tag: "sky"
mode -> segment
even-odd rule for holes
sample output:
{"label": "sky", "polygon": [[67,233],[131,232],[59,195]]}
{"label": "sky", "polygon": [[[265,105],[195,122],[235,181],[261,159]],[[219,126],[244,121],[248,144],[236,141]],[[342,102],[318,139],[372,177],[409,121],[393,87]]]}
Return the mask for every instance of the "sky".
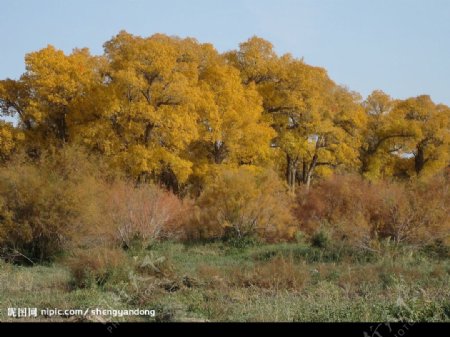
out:
{"label": "sky", "polygon": [[93,54],[102,54],[102,44],[123,29],[135,35],[149,36],[155,33],[162,33],[184,37],[194,37],[201,42],[211,42],[220,52],[238,48],[239,43],[255,35],[262,37],[273,43],[277,52],[281,54],[289,52],[310,64],[326,68],[334,81],[366,96],[374,89],[381,89],[395,98],[401,99],[422,94],[429,94],[435,102],[450,105],[450,0],[227,0],[8,0],[0,0],[0,78],[17,78],[25,71],[24,58],[26,53],[40,49],[50,44],[69,53],[74,48],[88,47]]}

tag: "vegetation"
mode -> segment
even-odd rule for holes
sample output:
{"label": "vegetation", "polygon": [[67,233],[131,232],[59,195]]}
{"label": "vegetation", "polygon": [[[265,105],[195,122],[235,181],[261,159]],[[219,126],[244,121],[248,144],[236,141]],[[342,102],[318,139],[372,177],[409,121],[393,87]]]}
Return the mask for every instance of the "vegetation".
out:
{"label": "vegetation", "polygon": [[[151,308],[157,311],[156,317],[110,317],[82,316],[29,318],[24,320],[57,321],[185,321],[193,322],[218,321],[283,321],[287,322],[324,321],[450,321],[450,299],[448,289],[450,270],[448,255],[437,254],[435,250],[400,249],[390,242],[384,242],[382,253],[346,248],[338,243],[325,248],[312,247],[309,243],[289,243],[256,245],[239,248],[222,243],[207,243],[185,244],[165,241],[154,245],[148,250],[139,254],[135,252],[123,255],[116,250],[91,253],[85,252],[78,256],[78,266],[59,263],[26,267],[4,263],[0,265],[0,306],[7,307],[131,309],[129,308]],[[0,315],[0,321],[19,320],[7,317],[4,309]]]}
{"label": "vegetation", "polygon": [[[292,237],[294,230],[294,220],[291,215],[292,201],[285,192],[285,188],[274,172],[252,172],[249,168],[241,167],[240,169],[228,170],[219,173],[212,181],[208,182],[207,186],[196,202],[195,217],[189,229],[193,238],[235,238],[239,240],[247,237],[258,236],[266,239],[287,238]],[[270,205],[270,207],[261,207],[261,205]]]}
{"label": "vegetation", "polygon": [[398,101],[378,89],[366,98],[332,81],[325,70],[288,55],[277,55],[269,42],[254,36],[237,49],[220,55],[210,44],[158,34],[145,38],[122,32],[104,44],[104,55],[92,56],[87,49],[75,49],[69,56],[52,46],[25,55],[26,71],[18,80],[0,80],[0,116],[14,116],[17,126],[0,120],[0,305],[98,307],[100,302],[112,307],[152,307],[158,311],[157,320],[265,321],[350,320],[448,320],[450,309],[449,289],[450,213],[450,107],[434,103],[427,94]]}
{"label": "vegetation", "polygon": [[379,244],[381,239],[389,239],[398,244],[405,243],[415,245],[425,245],[444,240],[448,246],[450,227],[448,214],[450,198],[449,189],[450,170],[444,174],[438,175],[427,181],[419,183],[377,182],[368,182],[356,176],[341,176],[319,182],[313,190],[299,192],[296,213],[300,221],[303,232],[313,235],[318,231],[325,230],[333,234],[331,239],[371,250],[376,248]]}

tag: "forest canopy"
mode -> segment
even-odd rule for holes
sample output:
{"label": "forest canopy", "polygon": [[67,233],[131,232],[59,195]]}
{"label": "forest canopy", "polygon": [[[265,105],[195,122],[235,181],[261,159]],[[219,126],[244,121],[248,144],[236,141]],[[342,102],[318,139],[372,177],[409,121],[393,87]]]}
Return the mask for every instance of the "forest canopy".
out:
{"label": "forest canopy", "polygon": [[112,166],[138,181],[151,181],[163,184],[175,191],[200,188],[204,179],[220,166],[234,168],[245,165],[275,169],[293,191],[298,184],[310,184],[312,179],[329,175],[334,172],[357,172],[370,179],[387,178],[419,178],[432,175],[449,164],[449,107],[434,103],[427,94],[399,101],[379,90],[375,91],[364,100],[359,94],[333,82],[323,68],[311,66],[289,54],[277,56],[271,43],[256,36],[239,45],[239,49],[221,54],[210,44],[202,44],[191,38],[184,39],[158,34],[144,38],[123,31],[104,44],[104,55],[94,56],[86,49],[75,49],[68,55],[52,46],[25,55],[26,71],[18,80],[0,80],[0,103],[2,116],[15,116],[19,122],[16,129],[4,122],[0,124],[1,159],[4,163],[12,153],[20,148],[36,155],[49,148],[59,148],[68,144],[77,144],[108,161]]}

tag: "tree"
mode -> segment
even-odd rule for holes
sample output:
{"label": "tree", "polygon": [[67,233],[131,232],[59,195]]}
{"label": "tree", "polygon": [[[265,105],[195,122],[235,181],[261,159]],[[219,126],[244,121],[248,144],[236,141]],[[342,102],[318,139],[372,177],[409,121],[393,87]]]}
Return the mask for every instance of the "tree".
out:
{"label": "tree", "polygon": [[402,161],[406,150],[405,144],[417,134],[418,130],[416,129],[401,116],[395,112],[396,107],[399,103],[380,90],[376,90],[369,95],[363,104],[365,109],[368,121],[364,133],[364,141],[360,149],[361,173],[368,178],[375,179],[394,175],[397,164]]}
{"label": "tree", "polygon": [[269,163],[273,155],[270,145],[276,134],[268,122],[263,116],[262,100],[254,86],[244,86],[241,82],[239,72],[233,67],[229,66],[215,50],[200,72],[199,77],[204,95],[210,95],[210,106],[200,113],[199,129],[200,135],[199,140],[193,143],[190,150],[194,164],[194,177],[203,181],[209,175],[213,174],[217,167],[224,165],[235,167],[242,165],[254,165],[263,166]]}
{"label": "tree", "polygon": [[77,123],[77,116],[84,113],[91,113],[91,111],[81,111],[84,101],[93,99],[92,94],[92,88],[100,83],[100,79],[97,69],[97,58],[90,56],[88,49],[75,49],[72,54],[68,55],[50,45],[42,50],[28,54],[25,59],[26,71],[18,81],[10,80],[2,81],[2,89],[0,93],[3,114],[18,115],[20,121],[19,125],[26,133],[29,146],[33,148],[50,145],[59,146],[68,143],[73,134],[70,127]]}
{"label": "tree", "polygon": [[120,147],[118,151],[121,162],[132,175],[142,180],[155,177],[175,190],[193,174],[199,176],[204,175],[210,165],[231,164],[254,164],[264,160],[268,155],[270,141],[274,135],[269,126],[262,121],[260,99],[255,89],[246,88],[241,84],[238,72],[224,61],[213,47],[207,44],[203,45],[192,39],[180,39],[157,35],[145,39],[122,32],[105,45],[106,56],[110,63],[108,77],[109,87],[116,101],[114,109],[110,112],[111,128],[119,140]]}
{"label": "tree", "polygon": [[437,172],[449,164],[449,108],[444,105],[437,105],[433,103],[429,96],[420,96],[403,100],[394,101],[388,96],[380,91],[376,91],[367,98],[365,105],[369,121],[365,134],[365,142],[361,149],[362,173],[369,178],[377,178],[399,174],[406,177],[431,175]]}
{"label": "tree", "polygon": [[29,93],[29,89],[23,81],[18,81],[10,79],[0,80],[0,115],[5,116],[19,116],[18,120],[22,128],[26,130],[30,130],[32,126],[32,121],[27,113],[27,109],[29,102],[28,98],[30,94]]}
{"label": "tree", "polygon": [[240,70],[243,83],[249,85],[255,85],[263,99],[264,110],[277,134],[273,146],[278,148],[284,154],[285,160],[284,166],[286,180],[293,192],[298,181],[302,182],[309,186],[312,177],[319,167],[337,167],[343,165],[349,165],[354,166],[357,159],[357,151],[355,147],[360,141],[356,131],[364,119],[359,103],[359,97],[353,93],[349,93],[343,88],[336,86],[328,77],[324,69],[309,66],[302,61],[295,59],[290,55],[276,56],[271,43],[255,37],[240,45],[240,50],[226,54],[228,61]]}
{"label": "tree", "polygon": [[197,121],[199,117],[198,113],[205,105],[198,82],[196,70],[198,65],[195,53],[196,41],[172,39],[162,35],[156,35],[149,38],[134,37],[124,31],[105,44],[105,53],[109,63],[107,78],[109,90],[111,90],[114,103],[107,115],[110,122],[110,127],[119,147],[113,150],[117,165],[121,166],[132,176],[142,182],[155,177],[176,191],[191,173],[192,163],[186,158],[187,146],[198,137]]}
{"label": "tree", "polygon": [[51,46],[26,56],[26,71],[18,81],[10,80],[2,81],[0,87],[0,102],[3,115],[18,115],[21,129],[25,130],[28,150],[39,154],[40,148],[76,143],[87,147],[91,151],[107,158],[111,165],[140,182],[152,180],[159,182],[176,191],[194,174],[201,177],[214,165],[263,164],[271,157],[270,143],[275,134],[262,116],[261,98],[255,88],[242,86],[238,70],[226,63],[223,57],[209,44],[201,44],[193,39],[180,39],[159,34],[146,38],[134,36],[123,31],[104,44],[105,50],[104,56],[92,57],[87,49],[75,50],[69,56]]}
{"label": "tree", "polygon": [[225,53],[225,57],[229,62],[240,70],[241,77],[244,84],[248,85],[252,82],[256,84],[270,83],[278,78],[280,69],[279,58],[273,49],[274,47],[270,42],[256,36],[254,36],[247,41],[240,44],[238,51],[233,51]]}
{"label": "tree", "polygon": [[408,99],[399,103],[395,109],[394,114],[411,125],[410,128],[417,130],[413,138],[409,142],[405,143],[406,150],[405,151],[412,154],[411,160],[414,174],[418,176],[429,176],[441,170],[450,164],[450,108],[442,104],[438,105],[434,104],[429,95],[423,95],[417,97]]}

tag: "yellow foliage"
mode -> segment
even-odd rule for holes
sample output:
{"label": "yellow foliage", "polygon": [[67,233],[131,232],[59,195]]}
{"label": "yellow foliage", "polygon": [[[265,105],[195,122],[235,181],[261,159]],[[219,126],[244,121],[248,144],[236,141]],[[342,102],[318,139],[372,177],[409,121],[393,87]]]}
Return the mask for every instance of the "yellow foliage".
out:
{"label": "yellow foliage", "polygon": [[176,191],[186,187],[199,191],[217,166],[237,167],[247,165],[276,169],[293,191],[299,182],[309,185],[313,178],[326,176],[333,172],[353,172],[359,170],[364,176],[373,179],[395,176],[427,178],[447,166],[450,162],[449,107],[434,104],[427,95],[405,100],[394,100],[380,90],[375,91],[363,102],[358,94],[335,84],[329,77],[325,69],[311,66],[289,54],[277,55],[272,44],[258,37],[253,37],[240,45],[238,50],[220,55],[211,44],[203,44],[191,38],[184,39],[158,34],[148,37],[136,36],[123,31],[104,44],[104,55],[92,56],[87,49],[75,49],[69,54],[50,46],[25,55],[26,71],[19,80],[0,80],[0,107],[2,116],[17,116],[18,128],[0,124],[0,156],[5,162],[13,151],[21,147],[34,156],[49,148],[77,144],[104,158],[112,167],[138,181],[157,181]]}
{"label": "yellow foliage", "polygon": [[9,123],[0,120],[0,162],[5,161],[10,157],[13,152],[19,148],[24,139],[24,135],[22,131],[15,128]]}
{"label": "yellow foliage", "polygon": [[291,213],[292,201],[286,192],[286,188],[280,181],[275,173],[250,166],[243,166],[239,168],[219,170],[217,174],[209,178],[205,189],[196,203],[196,215],[191,228],[191,235],[204,238],[223,237],[242,239],[249,236],[258,235],[267,240],[283,238],[287,238],[295,232],[292,230],[293,220]]}
{"label": "yellow foliage", "polygon": [[435,105],[428,96],[420,96],[402,101],[394,101],[388,96],[380,91],[374,91],[365,102],[369,120],[364,136],[364,143],[361,148],[362,152],[363,164],[362,170],[364,175],[370,178],[380,178],[394,175],[414,177],[426,177],[432,175],[446,167],[450,162],[450,135],[449,131],[450,119],[450,111],[448,107],[441,105]]}
{"label": "yellow foliage", "polygon": [[307,65],[303,61],[294,59],[291,55],[285,55],[278,57],[273,50],[273,46],[267,41],[255,37],[240,45],[239,51],[231,52],[226,55],[231,63],[240,70],[242,81],[248,85],[255,85],[263,99],[264,110],[277,134],[274,145],[280,148],[285,154],[284,168],[288,184],[294,189],[298,179],[309,185],[312,176],[318,172],[315,168],[322,166],[354,168],[358,166],[358,147],[361,142],[361,136],[358,131],[366,122],[364,113],[359,103],[359,96],[335,85],[328,77],[325,70]]}

